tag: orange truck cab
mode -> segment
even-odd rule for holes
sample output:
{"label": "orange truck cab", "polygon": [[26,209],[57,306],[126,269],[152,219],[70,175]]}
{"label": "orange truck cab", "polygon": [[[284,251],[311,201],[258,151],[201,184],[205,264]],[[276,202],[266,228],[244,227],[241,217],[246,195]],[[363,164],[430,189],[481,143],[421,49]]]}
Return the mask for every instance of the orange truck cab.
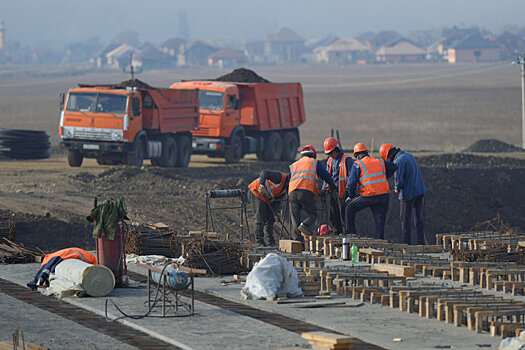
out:
{"label": "orange truck cab", "polygon": [[167,167],[184,167],[188,165],[191,155],[192,130],[198,126],[199,114],[199,92],[194,89],[186,89],[182,90],[153,88],[139,81],[130,81],[116,85],[93,85],[79,84],[78,88],[70,89],[65,95],[61,95],[61,110],[59,132],[61,139],[60,146],[67,149],[69,166],[80,167],[84,158],[95,158],[99,164],[113,164],[124,163],[141,167],[144,159],[151,159],[152,164]]}
{"label": "orange truck cab", "polygon": [[192,147],[194,153],[205,154],[211,157],[224,157],[226,162],[233,163],[238,162],[246,154],[255,153],[260,160],[273,161],[295,159],[300,139],[298,126],[305,122],[305,111],[301,83],[244,83],[195,80],[171,84],[172,89],[199,89],[200,119],[199,127],[192,131],[193,139]]}

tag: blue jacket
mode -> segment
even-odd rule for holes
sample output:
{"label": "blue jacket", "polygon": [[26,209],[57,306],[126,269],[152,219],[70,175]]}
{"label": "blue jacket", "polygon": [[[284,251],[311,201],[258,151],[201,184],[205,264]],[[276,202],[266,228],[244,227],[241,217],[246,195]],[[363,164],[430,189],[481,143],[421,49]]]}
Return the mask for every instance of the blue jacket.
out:
{"label": "blue jacket", "polygon": [[[348,194],[349,198],[353,198],[357,196],[356,191],[357,185],[359,181],[359,178],[361,174],[361,170],[359,162],[353,162],[352,169],[350,173],[349,179],[346,190]],[[391,177],[398,167],[393,163],[389,161],[385,161],[386,174],[387,178]],[[376,197],[383,196],[389,196],[389,192],[384,194],[379,195]]]}
{"label": "blue jacket", "polygon": [[412,154],[400,150],[396,155],[393,161],[397,166],[397,169],[394,175],[394,189],[399,192],[399,200],[410,200],[417,196],[424,194],[426,191],[420,171],[415,158]]}
{"label": "blue jacket", "polygon": [[[340,151],[338,158],[334,159],[332,163],[332,178],[336,186],[339,187],[339,180],[340,164],[344,153]],[[348,174],[350,174],[351,168],[354,161],[353,161],[351,157],[346,158],[346,167]],[[331,173],[327,162],[326,168],[327,172]],[[326,182],[324,185],[323,183],[323,188],[327,187],[326,186]]]}

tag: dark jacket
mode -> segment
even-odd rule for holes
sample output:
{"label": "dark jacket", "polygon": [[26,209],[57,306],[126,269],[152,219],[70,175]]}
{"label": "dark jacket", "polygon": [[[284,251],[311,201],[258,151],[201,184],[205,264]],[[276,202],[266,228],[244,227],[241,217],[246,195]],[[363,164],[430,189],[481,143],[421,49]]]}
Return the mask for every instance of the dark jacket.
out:
{"label": "dark jacket", "polygon": [[128,220],[126,209],[123,199],[115,200],[111,199],[105,201],[101,204],[92,210],[87,218],[88,222],[94,222],[95,224],[93,231],[93,238],[98,238],[105,234],[105,238],[109,240],[114,240],[118,225],[121,220],[124,219]]}
{"label": "dark jacket", "polygon": [[399,200],[410,200],[427,192],[416,160],[412,154],[403,151],[399,151],[394,158],[393,163],[398,166],[394,176],[394,187],[399,193]]}

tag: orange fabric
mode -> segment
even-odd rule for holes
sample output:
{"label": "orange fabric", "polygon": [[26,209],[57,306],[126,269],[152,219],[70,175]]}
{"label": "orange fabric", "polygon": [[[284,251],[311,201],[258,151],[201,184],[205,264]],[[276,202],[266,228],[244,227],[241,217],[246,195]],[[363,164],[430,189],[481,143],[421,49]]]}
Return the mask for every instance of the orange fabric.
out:
{"label": "orange fabric", "polygon": [[373,196],[388,193],[390,190],[386,175],[386,170],[384,160],[380,158],[365,157],[357,161],[361,167],[361,172],[358,184],[359,191],[362,196]]}
{"label": "orange fabric", "polygon": [[317,159],[308,157],[303,157],[291,165],[290,166],[291,175],[290,173],[289,193],[297,189],[301,189],[310,191],[314,193],[315,198],[316,200],[319,192],[318,185],[319,179],[316,171],[317,169]]}
{"label": "orange fabric", "polygon": [[[280,183],[274,183],[270,180],[266,180],[266,188],[269,189],[272,197],[272,199],[279,197],[283,193],[285,185],[286,185],[288,176],[281,172],[282,179]],[[251,183],[248,186],[252,193],[260,199],[265,202],[267,202],[267,200],[263,195],[259,193],[260,184],[257,178]]]}
{"label": "orange fabric", "polygon": [[[340,198],[344,198],[344,194],[346,190],[347,182],[348,184],[349,175],[346,166],[346,160],[350,157],[346,154],[344,152],[340,163],[339,174],[339,196]],[[332,168],[333,158],[329,157],[327,164],[328,168],[328,172],[332,175]]]}
{"label": "orange fabric", "polygon": [[41,266],[43,266],[51,259],[58,256],[65,260],[68,259],[76,259],[81,260],[94,265],[98,264],[96,257],[90,253],[80,248],[72,247],[74,248],[69,248],[63,249],[53,253],[45,255],[43,260]]}

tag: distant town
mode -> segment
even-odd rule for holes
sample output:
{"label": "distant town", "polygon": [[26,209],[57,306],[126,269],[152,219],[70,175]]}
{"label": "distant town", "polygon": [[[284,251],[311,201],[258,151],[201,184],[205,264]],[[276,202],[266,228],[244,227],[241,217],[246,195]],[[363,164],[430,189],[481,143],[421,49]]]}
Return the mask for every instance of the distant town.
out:
{"label": "distant town", "polygon": [[405,37],[395,31],[366,32],[355,37],[340,37],[333,35],[322,37],[305,37],[286,27],[260,40],[191,40],[176,36],[158,45],[148,42],[140,42],[138,34],[132,31],[119,33],[109,44],[102,43],[98,37],[70,44],[61,49],[27,47],[15,40],[8,40],[8,30],[2,21],[0,25],[0,65],[66,65],[87,64],[96,69],[121,69],[131,64],[144,70],[207,66],[225,68],[243,65],[268,65],[302,63],[310,63],[334,65],[355,65],[435,62],[454,63],[476,63],[512,60],[525,53],[525,27],[515,32],[507,31],[497,34],[475,27],[467,28],[453,27],[440,30],[417,31]]}

